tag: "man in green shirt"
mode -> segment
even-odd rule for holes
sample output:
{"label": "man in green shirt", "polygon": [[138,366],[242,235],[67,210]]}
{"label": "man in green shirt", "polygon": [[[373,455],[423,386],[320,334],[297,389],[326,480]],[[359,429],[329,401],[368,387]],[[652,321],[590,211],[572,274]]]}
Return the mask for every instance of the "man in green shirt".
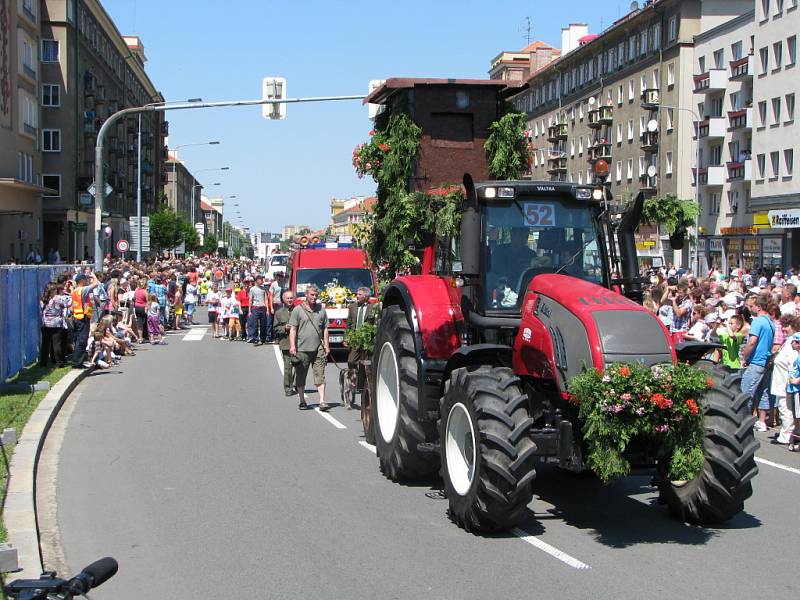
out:
{"label": "man in green shirt", "polygon": [[282,354],[284,369],[284,388],[286,396],[290,396],[296,393],[295,384],[295,371],[289,351],[290,345],[289,336],[290,326],[289,324],[290,316],[294,307],[294,293],[290,290],[284,290],[281,296],[281,305],[274,315],[273,328],[273,333],[274,337],[277,341]]}
{"label": "man in green shirt", "polygon": [[306,289],[304,302],[292,311],[289,321],[289,352],[295,359],[296,385],[300,399],[299,406],[301,410],[308,408],[305,400],[305,383],[309,368],[313,368],[314,380],[320,394],[319,411],[327,411],[330,407],[325,401],[325,368],[327,361],[327,355],[330,350],[328,336],[328,319],[325,309],[316,302],[320,291],[316,286],[311,285]]}

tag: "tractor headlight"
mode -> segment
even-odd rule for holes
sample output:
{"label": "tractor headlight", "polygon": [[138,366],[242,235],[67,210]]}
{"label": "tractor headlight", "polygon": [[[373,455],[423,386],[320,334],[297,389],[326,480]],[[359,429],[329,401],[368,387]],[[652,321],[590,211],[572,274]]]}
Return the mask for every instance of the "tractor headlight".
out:
{"label": "tractor headlight", "polygon": [[592,197],[592,191],[587,188],[578,188],[576,191],[576,199],[587,200]]}
{"label": "tractor headlight", "polygon": [[603,195],[603,190],[598,188],[593,190],[592,195],[593,199],[598,201],[603,200],[604,194]]}
{"label": "tractor headlight", "polygon": [[503,198],[514,198],[515,194],[513,187],[501,187],[498,191],[498,197]]}
{"label": "tractor headlight", "polygon": [[497,189],[493,187],[489,187],[484,189],[484,194],[485,198],[489,199],[493,199],[496,198],[497,194]]}

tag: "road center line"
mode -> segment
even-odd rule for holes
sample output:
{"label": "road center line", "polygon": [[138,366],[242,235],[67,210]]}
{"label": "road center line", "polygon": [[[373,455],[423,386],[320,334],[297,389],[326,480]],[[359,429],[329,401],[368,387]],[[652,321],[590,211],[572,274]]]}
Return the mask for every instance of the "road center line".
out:
{"label": "road center line", "polygon": [[359,445],[363,446],[374,454],[377,454],[376,448],[375,446],[370,444],[365,441],[358,441]]}
{"label": "road center line", "polygon": [[560,550],[533,536],[527,532],[519,528],[515,528],[510,532],[512,533],[527,543],[539,549],[570,566],[576,569],[583,570],[591,569],[590,566],[582,562]]}
{"label": "road center line", "polygon": [[332,424],[338,429],[346,429],[346,426],[340,422],[332,416],[326,412],[320,411],[320,408],[315,408],[314,411]]}
{"label": "road center line", "polygon": [[795,468],[791,467],[778,463],[767,460],[762,458],[756,457],[754,461],[764,464],[798,475],[800,475],[800,469]]}

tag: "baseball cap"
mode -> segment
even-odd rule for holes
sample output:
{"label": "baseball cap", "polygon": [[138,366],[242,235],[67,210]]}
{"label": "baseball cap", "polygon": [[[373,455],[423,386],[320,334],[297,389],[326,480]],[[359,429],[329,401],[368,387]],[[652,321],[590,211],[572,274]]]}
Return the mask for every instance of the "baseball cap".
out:
{"label": "baseball cap", "polygon": [[715,312],[711,312],[704,317],[705,322],[708,324],[714,323],[719,321],[720,319],[719,315]]}
{"label": "baseball cap", "polygon": [[225,291],[232,291],[232,287],[227,287],[226,286]]}

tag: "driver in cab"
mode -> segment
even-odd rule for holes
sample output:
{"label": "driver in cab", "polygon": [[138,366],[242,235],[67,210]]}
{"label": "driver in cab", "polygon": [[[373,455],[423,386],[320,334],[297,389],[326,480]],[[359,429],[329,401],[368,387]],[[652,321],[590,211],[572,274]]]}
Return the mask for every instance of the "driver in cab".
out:
{"label": "driver in cab", "polygon": [[528,246],[529,229],[525,227],[516,227],[511,229],[510,243],[497,245],[492,253],[492,271],[499,275],[493,295],[493,305],[504,308],[508,308],[516,306],[520,290],[516,289],[524,272],[533,267],[550,266],[548,257],[540,256]]}

